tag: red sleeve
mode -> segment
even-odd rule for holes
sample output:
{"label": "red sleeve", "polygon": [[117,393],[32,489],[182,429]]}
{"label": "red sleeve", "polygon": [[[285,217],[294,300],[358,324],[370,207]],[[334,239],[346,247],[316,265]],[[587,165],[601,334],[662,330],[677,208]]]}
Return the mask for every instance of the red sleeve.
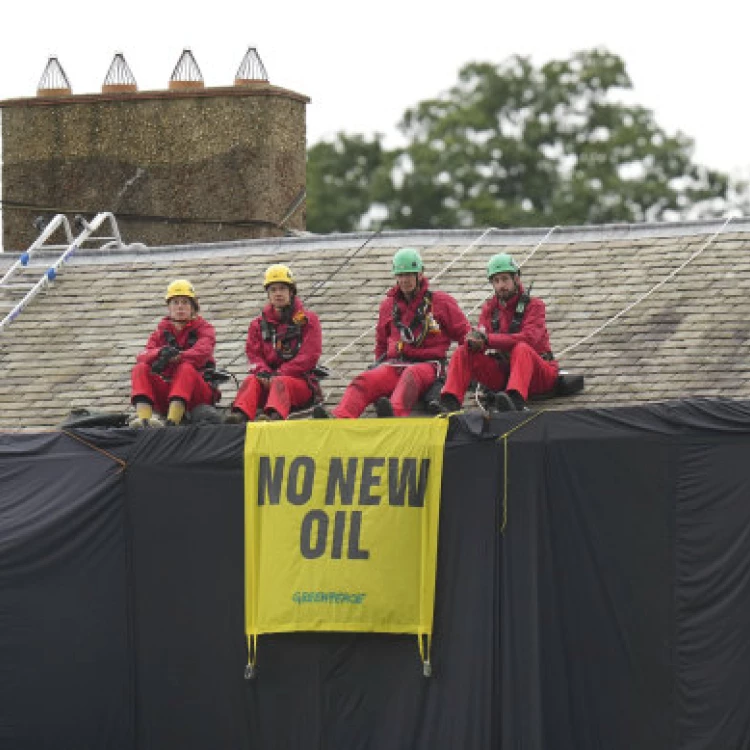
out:
{"label": "red sleeve", "polygon": [[510,351],[517,343],[522,342],[526,343],[539,353],[543,353],[547,347],[548,335],[546,327],[546,310],[544,302],[538,298],[532,298],[526,308],[522,321],[520,332],[513,334],[491,332],[491,322],[487,325],[488,347],[500,351]]}
{"label": "red sleeve", "polygon": [[249,366],[249,370],[254,373],[263,373],[272,372],[273,368],[265,358],[265,351],[260,322],[261,318],[256,318],[249,325],[245,348]]}
{"label": "red sleeve", "polygon": [[211,324],[202,319],[201,323],[194,328],[198,337],[195,344],[191,347],[182,351],[180,360],[193,365],[197,369],[202,369],[208,362],[213,360],[214,356],[215,342],[215,329]]}
{"label": "red sleeve", "polygon": [[310,372],[317,364],[322,352],[322,331],[318,316],[314,313],[304,310],[307,320],[300,349],[292,359],[281,364],[277,371],[280,375],[295,376],[301,376]]}
{"label": "red sleeve", "polygon": [[145,349],[137,355],[136,361],[140,363],[152,364],[157,358],[161,349],[165,344],[162,338],[161,331],[158,327],[149,337]]}
{"label": "red sleeve", "polygon": [[451,339],[459,344],[464,343],[466,336],[471,329],[471,325],[457,302],[451,295],[444,294],[445,313],[445,325],[446,331]]}
{"label": "red sleeve", "polygon": [[393,303],[391,297],[386,297],[380,304],[378,321],[376,326],[375,345],[374,355],[376,360],[380,358],[387,353],[388,341],[391,332],[392,314]]}

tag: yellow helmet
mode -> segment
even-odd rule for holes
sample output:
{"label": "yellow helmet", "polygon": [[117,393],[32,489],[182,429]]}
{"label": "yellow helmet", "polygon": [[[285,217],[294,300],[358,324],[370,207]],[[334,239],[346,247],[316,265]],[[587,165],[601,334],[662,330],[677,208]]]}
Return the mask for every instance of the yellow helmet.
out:
{"label": "yellow helmet", "polygon": [[270,265],[265,272],[263,284],[265,288],[274,283],[283,283],[289,285],[293,291],[296,291],[296,285],[291,271],[288,266],[281,264]]}
{"label": "yellow helmet", "polygon": [[188,280],[183,279],[179,279],[170,283],[167,289],[165,297],[166,302],[175,297],[182,296],[190,298],[196,310],[199,309],[198,299],[193,286]]}

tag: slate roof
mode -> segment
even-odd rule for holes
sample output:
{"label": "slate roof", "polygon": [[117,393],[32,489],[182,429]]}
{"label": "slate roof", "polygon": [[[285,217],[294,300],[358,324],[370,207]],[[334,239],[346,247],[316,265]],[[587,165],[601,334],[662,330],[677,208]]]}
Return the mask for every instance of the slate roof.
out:
{"label": "slate roof", "polygon": [[[0,336],[0,430],[54,428],[73,407],[119,412],[128,405],[129,373],[136,355],[164,312],[163,293],[170,280],[185,276],[195,284],[204,314],[217,328],[217,362],[241,378],[245,373],[244,341],[248,323],[263,306],[262,271],[272,262],[288,262],[298,279],[300,296],[322,317],[324,357],[335,373],[325,384],[328,404],[336,402],[348,380],[372,361],[373,331],[379,300],[392,282],[390,259],[397,247],[413,246],[421,249],[433,286],[453,294],[474,323],[490,289],[485,278],[486,261],[494,252],[509,251],[522,263],[525,283],[533,282],[533,295],[545,299],[552,343],[564,369],[585,374],[586,391],[576,396],[545,401],[539,406],[554,409],[627,405],[697,396],[750,399],[750,220],[735,220],[727,226],[717,222],[558,228],[554,230],[425,231],[317,236],[144,249],[78,251],[53,283]],[[236,389],[233,384],[224,387],[224,404],[230,403]],[[0,256],[0,276],[15,258]]]}

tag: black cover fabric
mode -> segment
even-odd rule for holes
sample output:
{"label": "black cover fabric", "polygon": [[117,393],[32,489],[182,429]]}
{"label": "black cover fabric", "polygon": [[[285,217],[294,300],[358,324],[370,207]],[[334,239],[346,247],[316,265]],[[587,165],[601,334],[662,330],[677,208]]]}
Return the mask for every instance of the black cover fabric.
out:
{"label": "black cover fabric", "polygon": [[[211,426],[159,431],[89,430],[47,435],[0,435],[0,747],[155,749],[394,748],[663,749],[750,748],[750,404],[708,400],[624,409],[500,415],[489,424],[474,414],[453,419],[445,453],[432,678],[423,678],[415,637],[361,634],[286,634],[259,638],[257,680],[243,680],[246,653],[243,610],[243,428]],[[500,532],[506,500],[508,526]]]}
{"label": "black cover fabric", "polygon": [[514,435],[509,451],[509,503],[507,532],[503,541],[501,594],[504,614],[501,623],[504,747],[514,747],[514,739],[524,736],[526,748],[592,749],[672,748],[672,684],[670,642],[672,631],[672,541],[676,445],[644,425],[636,440],[629,425],[580,412],[571,415],[545,414]]}
{"label": "black cover fabric", "polygon": [[11,750],[36,750],[42,748],[103,748],[125,750],[134,747],[133,718],[133,646],[129,633],[129,605],[123,485],[118,462],[59,432],[40,435],[0,435],[0,748]]}
{"label": "black cover fabric", "polygon": [[248,682],[243,677],[245,661],[243,566],[243,427],[149,433],[138,445],[127,471],[127,492],[133,531],[136,656],[138,683],[137,734],[140,748],[364,748],[381,749],[453,747],[484,748],[492,746],[493,717],[494,591],[497,584],[495,550],[496,507],[492,494],[465,493],[465,470],[476,476],[499,471],[499,455],[494,441],[457,440],[446,448],[443,495],[461,499],[443,504],[438,576],[445,595],[438,598],[433,650],[435,678],[424,680],[415,637],[360,634],[286,634],[259,638],[258,679]]}

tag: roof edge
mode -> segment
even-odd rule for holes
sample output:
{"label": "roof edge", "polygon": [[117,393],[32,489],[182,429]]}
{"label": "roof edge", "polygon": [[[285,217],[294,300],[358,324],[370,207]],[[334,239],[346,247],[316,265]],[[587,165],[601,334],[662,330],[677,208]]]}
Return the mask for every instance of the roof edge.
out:
{"label": "roof edge", "polygon": [[45,106],[55,106],[85,104],[101,102],[120,102],[155,99],[165,100],[232,97],[275,97],[291,99],[308,105],[311,101],[309,97],[291,90],[266,83],[261,83],[251,86],[227,86],[182,90],[171,89],[110,93],[112,92],[72,94],[61,96],[37,96],[0,100],[0,109]]}
{"label": "roof edge", "polygon": [[[127,245],[121,249],[79,248],[70,263],[99,262],[164,258],[176,259],[221,254],[232,256],[254,251],[264,255],[325,249],[347,249],[366,242],[373,247],[391,247],[395,244],[415,244],[422,247],[471,244],[481,239],[482,246],[532,246],[546,240],[546,245],[699,236],[714,234],[750,233],[750,217],[737,217],[730,220],[726,219],[630,224],[563,226],[545,228],[400,230],[326,234],[320,235],[306,233],[302,236],[237,240],[213,243],[200,243],[146,247],[140,244]],[[15,253],[0,254],[0,265],[6,260],[15,259]]]}

